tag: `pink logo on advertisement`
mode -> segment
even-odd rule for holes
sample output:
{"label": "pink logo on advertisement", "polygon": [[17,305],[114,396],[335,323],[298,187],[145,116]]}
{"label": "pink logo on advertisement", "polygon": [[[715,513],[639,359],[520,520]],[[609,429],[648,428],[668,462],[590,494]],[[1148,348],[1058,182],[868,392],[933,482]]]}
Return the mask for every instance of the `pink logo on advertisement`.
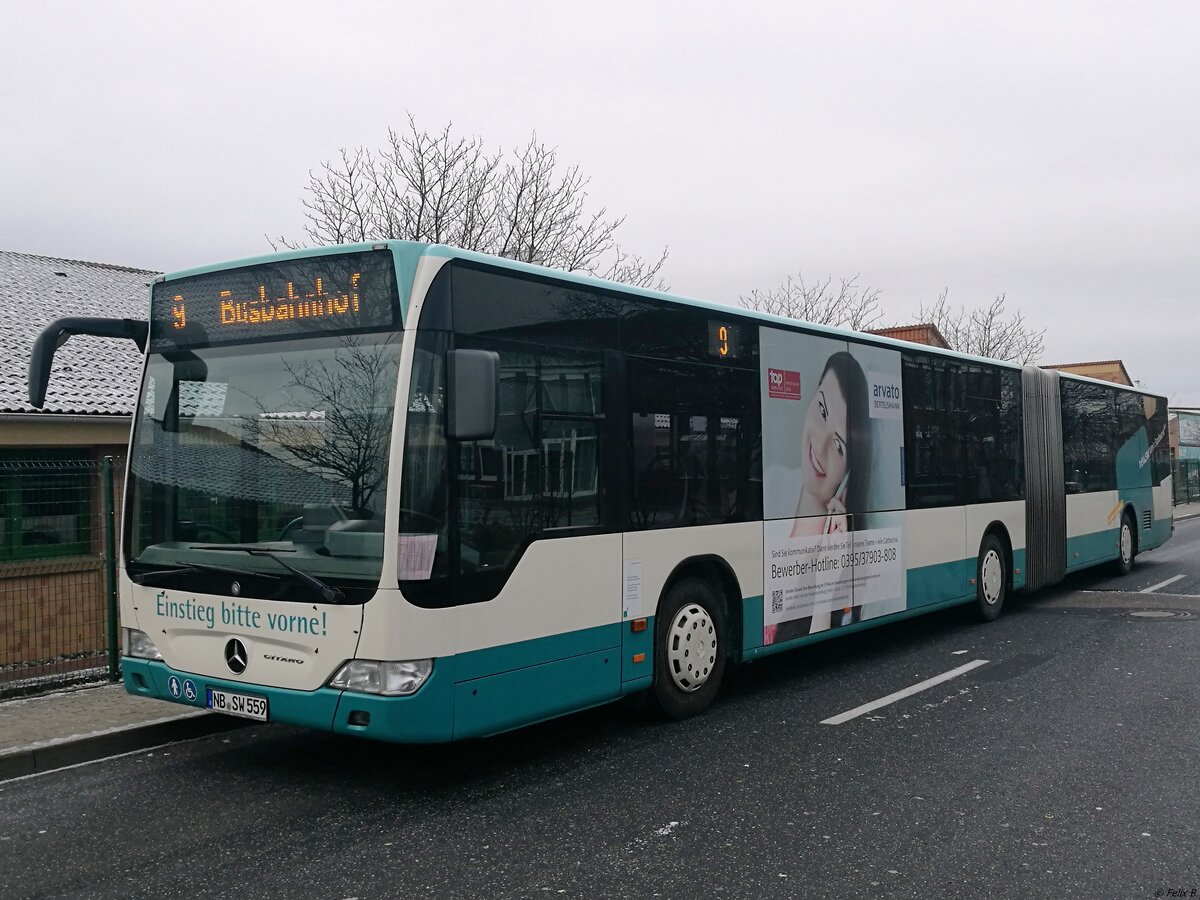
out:
{"label": "pink logo on advertisement", "polygon": [[770,368],[768,372],[768,393],[770,398],[800,400],[801,396],[800,373],[797,371],[781,370]]}

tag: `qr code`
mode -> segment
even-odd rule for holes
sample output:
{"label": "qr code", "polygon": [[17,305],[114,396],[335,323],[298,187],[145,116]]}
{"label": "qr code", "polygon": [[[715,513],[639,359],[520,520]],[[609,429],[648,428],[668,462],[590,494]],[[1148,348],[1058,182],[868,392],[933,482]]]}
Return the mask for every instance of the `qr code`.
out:
{"label": "qr code", "polygon": [[784,607],[783,594],[785,593],[781,590],[774,590],[771,597],[772,613],[779,613],[783,611]]}

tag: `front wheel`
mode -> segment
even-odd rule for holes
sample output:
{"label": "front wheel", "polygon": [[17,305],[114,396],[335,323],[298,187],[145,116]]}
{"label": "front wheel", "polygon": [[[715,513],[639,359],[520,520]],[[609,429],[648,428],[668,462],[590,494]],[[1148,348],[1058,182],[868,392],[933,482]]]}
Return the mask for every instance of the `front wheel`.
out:
{"label": "front wheel", "polygon": [[1116,564],[1118,575],[1127,575],[1132,571],[1135,554],[1133,524],[1131,518],[1127,512],[1122,515],[1119,538],[1119,554]]}
{"label": "front wheel", "polygon": [[1007,565],[1007,555],[1003,544],[995,535],[990,533],[985,536],[981,545],[977,562],[977,594],[976,605],[978,614],[983,621],[994,621],[1000,614],[1005,600],[1008,580]]}
{"label": "front wheel", "polygon": [[655,653],[655,669],[652,693],[657,706],[668,717],[679,720],[700,714],[709,706],[719,690],[726,664],[726,627],[724,606],[720,596],[709,583],[699,578],[686,578],[671,587],[661,605],[656,620]]}

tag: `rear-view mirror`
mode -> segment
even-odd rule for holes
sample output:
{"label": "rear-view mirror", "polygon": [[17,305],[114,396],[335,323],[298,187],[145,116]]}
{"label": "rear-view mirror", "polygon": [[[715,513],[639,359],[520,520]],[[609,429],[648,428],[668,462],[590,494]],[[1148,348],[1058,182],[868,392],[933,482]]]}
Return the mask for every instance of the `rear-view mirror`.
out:
{"label": "rear-view mirror", "polygon": [[447,394],[446,433],[449,438],[464,440],[488,439],[494,436],[496,427],[499,385],[499,357],[496,352],[472,349],[460,349],[447,352]]}

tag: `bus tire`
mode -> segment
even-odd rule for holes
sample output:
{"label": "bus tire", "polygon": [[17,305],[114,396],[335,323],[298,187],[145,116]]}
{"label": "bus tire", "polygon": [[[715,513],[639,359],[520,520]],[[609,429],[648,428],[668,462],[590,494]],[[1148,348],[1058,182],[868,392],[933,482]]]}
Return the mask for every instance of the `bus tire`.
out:
{"label": "bus tire", "polygon": [[1006,595],[1008,582],[1007,555],[1003,542],[993,533],[989,533],[984,536],[978,555],[976,585],[977,589],[976,606],[979,617],[984,621],[993,621],[1000,615]]}
{"label": "bus tire", "polygon": [[697,577],[687,577],[672,585],[663,600],[656,618],[655,667],[652,696],[659,711],[671,719],[682,720],[699,714],[709,706],[718,692],[726,668],[726,616],[721,594],[707,581]]}
{"label": "bus tire", "polygon": [[1123,576],[1129,574],[1132,570],[1136,553],[1133,521],[1127,510],[1122,516],[1119,537],[1119,553],[1116,562],[1117,573]]}

